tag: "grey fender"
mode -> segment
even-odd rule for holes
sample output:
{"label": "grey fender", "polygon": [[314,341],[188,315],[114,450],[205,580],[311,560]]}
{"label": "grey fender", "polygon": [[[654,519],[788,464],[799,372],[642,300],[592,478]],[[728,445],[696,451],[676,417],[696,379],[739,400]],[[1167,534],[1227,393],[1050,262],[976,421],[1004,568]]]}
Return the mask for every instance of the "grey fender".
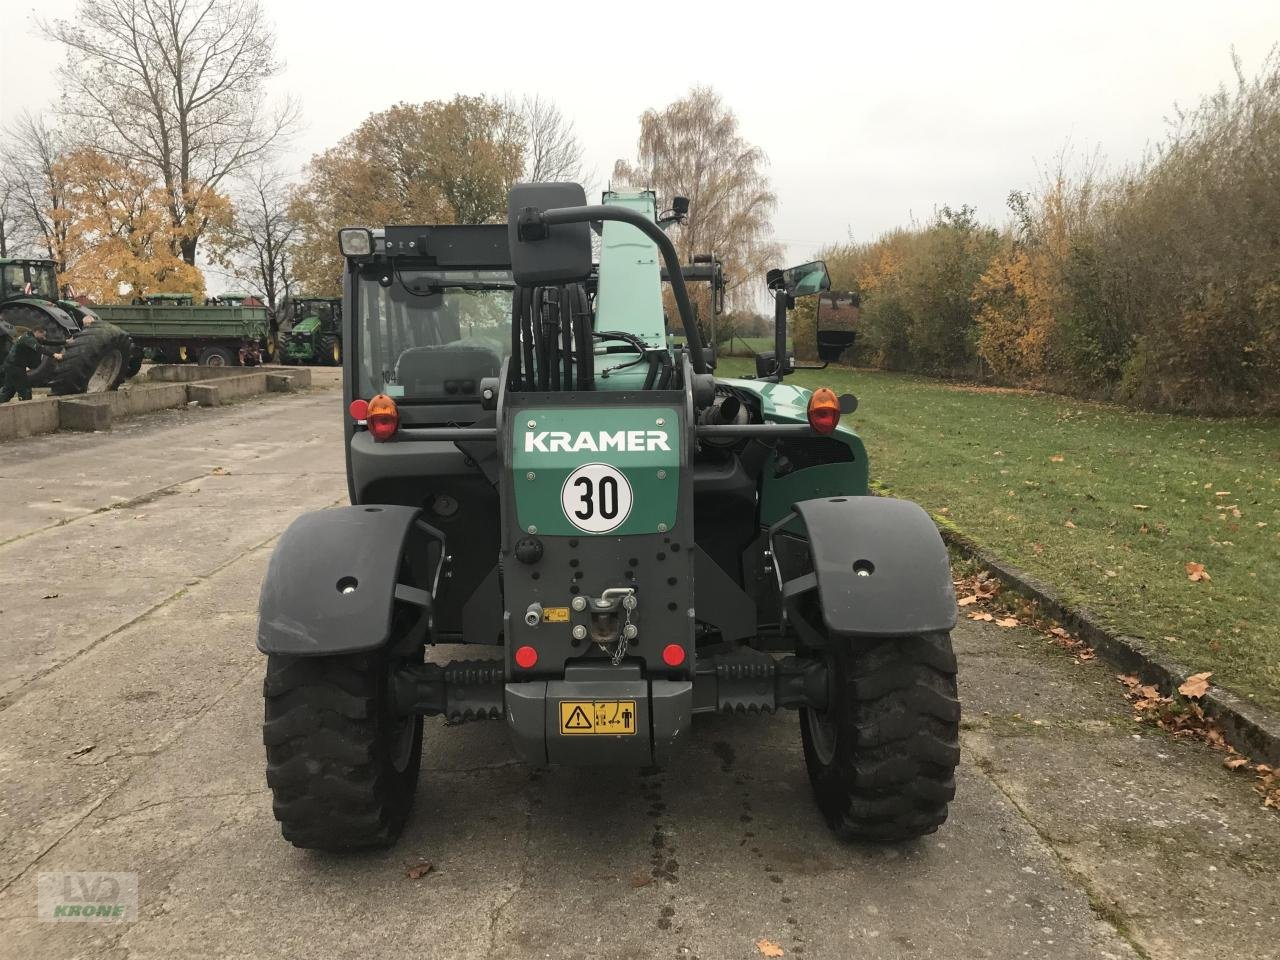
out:
{"label": "grey fender", "polygon": [[852,636],[900,636],[953,629],[957,611],[947,551],[931,518],[921,507],[910,501],[869,496],[818,498],[796,503],[793,508],[806,528],[816,583],[789,584],[788,594],[816,586],[820,596],[824,621],[831,632]]}
{"label": "grey fender", "polygon": [[273,552],[261,590],[257,647],[264,653],[297,656],[323,656],[375,650],[390,640],[397,581],[406,544],[420,511],[414,507],[357,505],[302,514],[287,528]]}

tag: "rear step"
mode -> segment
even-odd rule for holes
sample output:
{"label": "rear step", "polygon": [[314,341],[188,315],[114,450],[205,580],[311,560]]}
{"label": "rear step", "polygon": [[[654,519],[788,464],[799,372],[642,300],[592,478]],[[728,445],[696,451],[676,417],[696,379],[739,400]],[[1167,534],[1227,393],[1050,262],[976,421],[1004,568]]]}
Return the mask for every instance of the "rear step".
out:
{"label": "rear step", "polygon": [[[828,698],[828,669],[821,661],[795,657],[778,660],[763,652],[746,649],[698,659],[693,686],[693,713],[770,713],[780,708],[810,707],[825,710]],[[393,697],[399,714],[443,715],[450,723],[503,718],[505,679],[502,660],[461,660],[444,665],[425,663],[402,667],[393,678]]]}

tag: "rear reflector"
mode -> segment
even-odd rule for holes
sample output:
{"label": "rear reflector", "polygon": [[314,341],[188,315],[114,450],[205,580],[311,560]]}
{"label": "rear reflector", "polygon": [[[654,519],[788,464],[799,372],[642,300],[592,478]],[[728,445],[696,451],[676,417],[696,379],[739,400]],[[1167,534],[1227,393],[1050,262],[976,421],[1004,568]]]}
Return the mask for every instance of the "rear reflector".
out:
{"label": "rear reflector", "polygon": [[349,414],[354,421],[361,422],[365,421],[367,418],[369,407],[368,401],[358,398],[351,401],[349,408]]}
{"label": "rear reflector", "polygon": [[672,643],[666,646],[662,652],[662,658],[665,664],[671,667],[679,667],[685,660],[686,655],[684,648],[680,645]]}
{"label": "rear reflector", "polygon": [[538,658],[537,650],[531,646],[526,645],[518,648],[515,652],[514,658],[517,665],[521,668],[526,670],[531,669],[536,665]]}

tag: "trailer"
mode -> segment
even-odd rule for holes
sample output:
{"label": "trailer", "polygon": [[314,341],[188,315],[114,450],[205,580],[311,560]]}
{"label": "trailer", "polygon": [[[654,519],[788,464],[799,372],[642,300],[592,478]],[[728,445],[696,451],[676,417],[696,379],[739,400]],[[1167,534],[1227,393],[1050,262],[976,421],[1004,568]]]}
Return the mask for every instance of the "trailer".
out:
{"label": "trailer", "polygon": [[92,308],[99,316],[129,333],[133,340],[134,349],[130,359],[130,369],[136,371],[144,359],[165,363],[193,362],[212,366],[256,366],[269,356],[269,324],[267,308],[209,303],[197,307],[189,294],[154,294],[132,304],[102,305]]}

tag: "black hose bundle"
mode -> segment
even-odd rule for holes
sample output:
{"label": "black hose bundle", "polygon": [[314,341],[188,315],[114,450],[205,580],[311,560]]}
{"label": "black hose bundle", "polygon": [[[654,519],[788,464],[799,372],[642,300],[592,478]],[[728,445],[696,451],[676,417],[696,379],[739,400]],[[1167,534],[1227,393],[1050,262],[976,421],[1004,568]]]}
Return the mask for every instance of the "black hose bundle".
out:
{"label": "black hose bundle", "polygon": [[511,356],[508,379],[508,388],[522,390],[589,390],[594,388],[594,367],[592,321],[588,296],[581,284],[559,287],[517,288],[513,295],[512,308]]}

